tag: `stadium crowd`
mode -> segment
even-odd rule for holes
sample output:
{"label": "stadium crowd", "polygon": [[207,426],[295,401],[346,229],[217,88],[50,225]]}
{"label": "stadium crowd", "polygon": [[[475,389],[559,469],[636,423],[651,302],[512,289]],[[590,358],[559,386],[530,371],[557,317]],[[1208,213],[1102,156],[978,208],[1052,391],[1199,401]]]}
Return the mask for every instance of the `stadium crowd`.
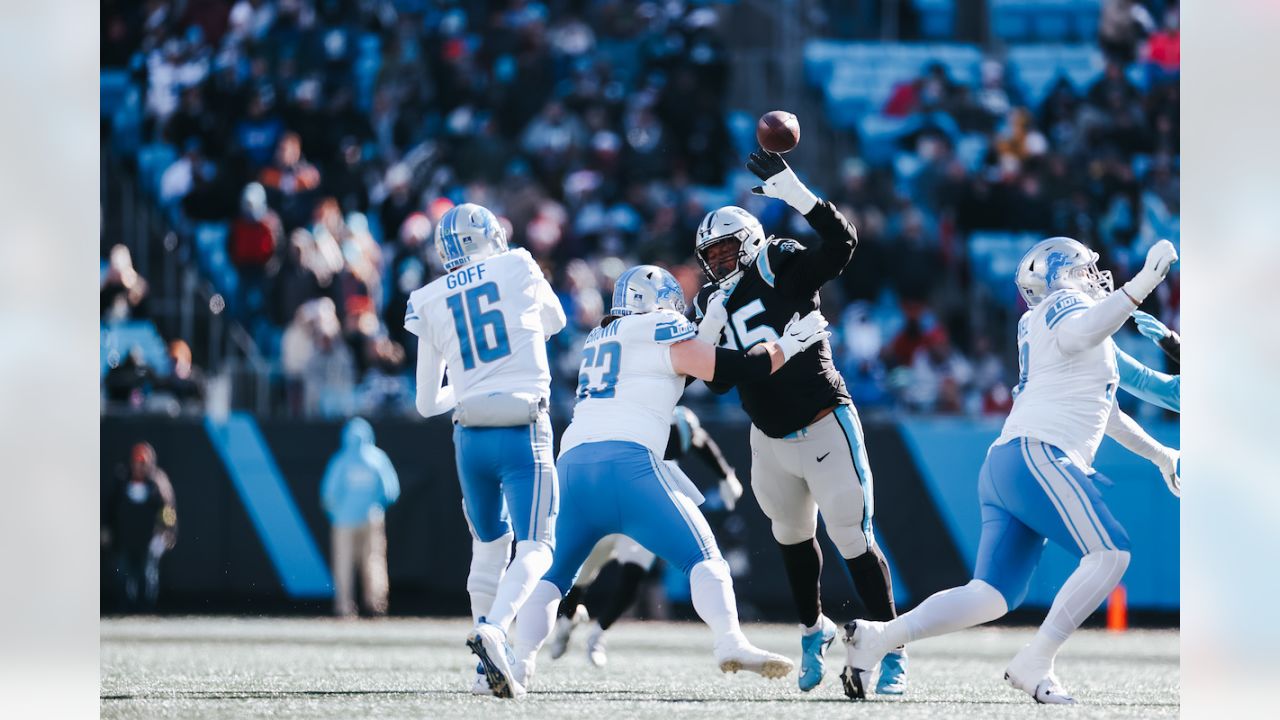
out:
{"label": "stadium crowd", "polygon": [[[280,368],[284,401],[292,413],[338,416],[387,408],[411,413],[415,339],[401,325],[408,294],[442,272],[432,242],[434,223],[453,203],[481,203],[500,214],[514,243],[534,253],[562,297],[571,326],[552,341],[558,404],[571,405],[581,339],[605,311],[613,279],[632,262],[669,265],[691,298],[702,278],[691,256],[695,229],[706,210],[737,203],[759,215],[768,232],[805,238],[808,226],[780,203],[755,197],[727,113],[732,47],[715,3],[602,0],[103,0],[101,57],[104,69],[125,70],[142,93],[141,142],[175,149],[160,176],[155,200],[180,234],[212,222],[226,226],[226,256],[239,282],[224,290],[229,310]],[[994,55],[983,63],[976,87],[955,82],[940,64],[900,83],[879,113],[919,121],[897,138],[890,164],[838,157],[837,185],[821,188],[859,228],[859,248],[842,278],[825,290],[823,310],[836,328],[838,360],[859,406],[950,413],[1002,412],[1016,374],[1011,333],[1020,308],[1011,300],[983,291],[970,268],[965,245],[977,230],[1073,236],[1102,253],[1101,265],[1126,278],[1155,239],[1178,234],[1178,72],[1176,4],[1163,3],[1160,27],[1137,27],[1131,58],[1108,46],[1106,72],[1081,93],[1063,78],[1039,105],[1027,101],[1005,64]],[[103,320],[145,315],[147,287],[114,248],[102,285]],[[1177,279],[1147,309],[1177,328]],[[1133,332],[1119,339],[1142,360],[1162,362]],[[977,155],[956,139],[960,136],[982,137]]]}

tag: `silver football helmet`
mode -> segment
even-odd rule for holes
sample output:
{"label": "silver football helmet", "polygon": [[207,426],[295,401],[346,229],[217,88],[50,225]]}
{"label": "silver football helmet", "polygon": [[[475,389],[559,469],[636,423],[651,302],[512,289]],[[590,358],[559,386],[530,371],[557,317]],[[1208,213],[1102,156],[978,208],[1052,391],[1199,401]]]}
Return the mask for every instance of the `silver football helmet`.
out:
{"label": "silver football helmet", "polygon": [[639,265],[624,271],[619,277],[615,285],[610,315],[622,316],[652,312],[662,309],[671,310],[681,314],[685,313],[686,305],[683,291],[678,282],[668,271],[654,265]]}
{"label": "silver football helmet", "polygon": [[449,209],[441,218],[436,228],[435,238],[436,248],[446,271],[451,272],[461,267],[509,250],[504,229],[491,211],[477,204],[465,203]]}
{"label": "silver football helmet", "polygon": [[[695,254],[698,262],[707,278],[718,286],[724,287],[736,281],[746,267],[752,265],[761,250],[768,242],[760,223],[751,213],[737,206],[725,206],[708,213],[700,224],[696,237]],[[707,257],[709,249],[721,243],[735,243],[738,249],[736,263],[732,269],[713,267]]]}
{"label": "silver football helmet", "polygon": [[1021,294],[1029,307],[1033,307],[1054,291],[1069,288],[1078,290],[1096,299],[1103,299],[1115,289],[1110,271],[1099,271],[1096,264],[1100,256],[1078,241],[1065,237],[1054,237],[1039,242],[1028,251],[1019,262],[1015,280]]}

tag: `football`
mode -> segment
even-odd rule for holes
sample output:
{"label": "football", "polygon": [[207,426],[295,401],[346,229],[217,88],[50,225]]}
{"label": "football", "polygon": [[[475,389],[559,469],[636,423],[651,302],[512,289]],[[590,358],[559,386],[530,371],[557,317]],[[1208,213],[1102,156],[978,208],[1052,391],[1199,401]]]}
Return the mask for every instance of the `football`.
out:
{"label": "football", "polygon": [[774,153],[785,153],[795,148],[799,142],[800,134],[800,129],[797,117],[789,112],[776,110],[767,113],[760,117],[756,130],[757,140],[761,147]]}

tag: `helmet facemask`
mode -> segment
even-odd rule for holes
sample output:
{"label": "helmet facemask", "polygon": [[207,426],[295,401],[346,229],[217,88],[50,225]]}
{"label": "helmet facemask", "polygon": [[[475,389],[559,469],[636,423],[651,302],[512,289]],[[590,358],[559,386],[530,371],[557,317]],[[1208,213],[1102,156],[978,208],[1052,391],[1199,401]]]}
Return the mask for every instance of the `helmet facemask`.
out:
{"label": "helmet facemask", "polygon": [[734,282],[742,274],[746,261],[745,245],[743,235],[749,235],[745,228],[735,233],[714,238],[698,247],[695,254],[699,264],[707,278],[718,286],[723,287]]}

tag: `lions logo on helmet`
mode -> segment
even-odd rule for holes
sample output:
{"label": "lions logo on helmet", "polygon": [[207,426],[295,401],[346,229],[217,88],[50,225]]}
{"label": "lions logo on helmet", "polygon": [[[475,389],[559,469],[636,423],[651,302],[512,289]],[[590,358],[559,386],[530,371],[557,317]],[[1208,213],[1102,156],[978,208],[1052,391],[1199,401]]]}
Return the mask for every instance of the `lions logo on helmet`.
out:
{"label": "lions logo on helmet", "polygon": [[[768,241],[758,220],[746,210],[736,206],[726,206],[711,212],[705,216],[699,227],[696,240],[695,255],[704,273],[710,281],[723,288],[737,280],[744,268],[753,264],[760,251],[767,245]],[[716,257],[713,265],[710,249],[722,243],[735,243],[738,250],[732,258]]]}
{"label": "lions logo on helmet", "polygon": [[1054,237],[1039,242],[1028,251],[1019,262],[1015,281],[1028,307],[1033,307],[1054,291],[1064,289],[1076,289],[1096,299],[1102,299],[1114,290],[1111,272],[1097,269],[1098,254],[1074,239],[1063,237]]}
{"label": "lions logo on helmet", "polygon": [[626,270],[616,281],[610,314],[616,316],[639,314],[665,309],[684,314],[686,306],[683,291],[678,282],[670,273],[663,269],[652,265],[641,265]]}
{"label": "lions logo on helmet", "polygon": [[508,245],[504,230],[492,212],[480,205],[465,203],[449,209],[442,217],[436,229],[435,241],[437,250],[446,271],[451,272],[461,267],[507,251]]}

